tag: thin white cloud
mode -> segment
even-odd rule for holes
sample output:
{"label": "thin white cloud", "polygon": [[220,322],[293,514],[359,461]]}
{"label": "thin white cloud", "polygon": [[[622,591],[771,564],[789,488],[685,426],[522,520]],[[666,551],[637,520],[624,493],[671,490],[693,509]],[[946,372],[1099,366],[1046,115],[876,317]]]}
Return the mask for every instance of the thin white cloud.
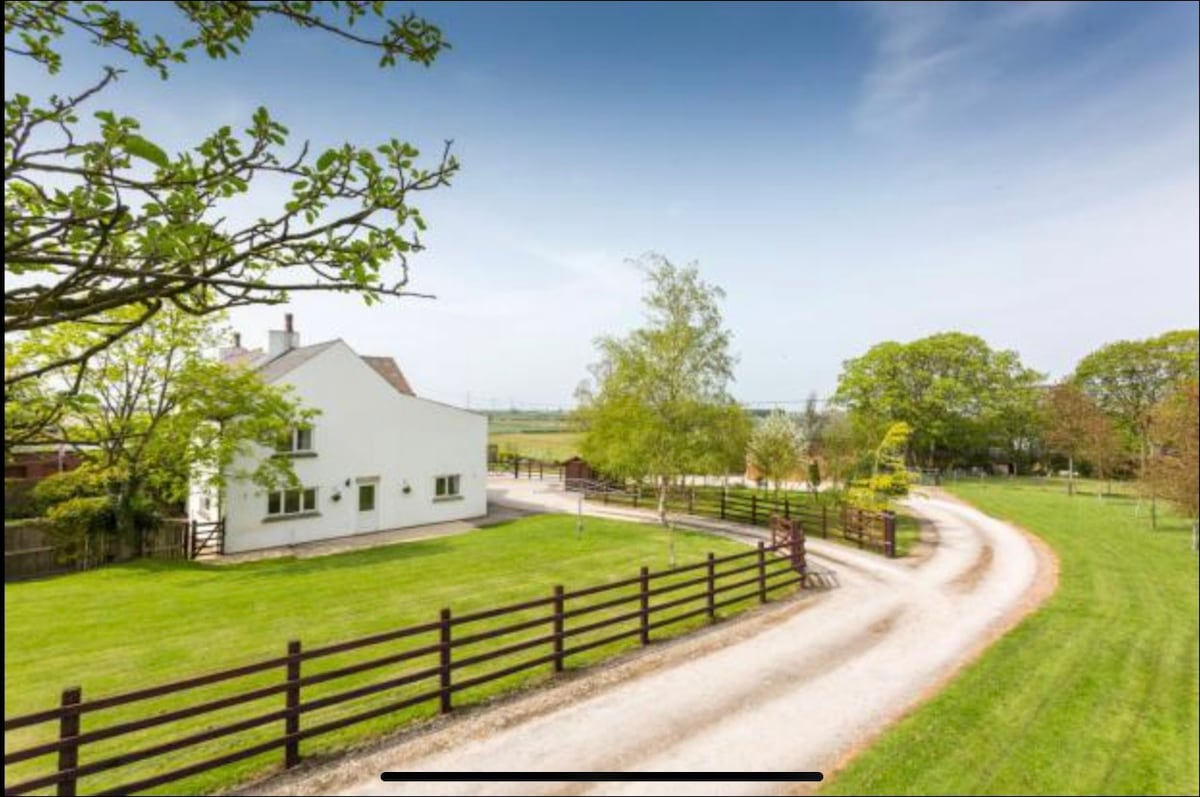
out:
{"label": "thin white cloud", "polygon": [[1017,39],[1035,29],[1055,24],[1073,9],[1072,3],[972,4],[927,2],[923,3],[873,3],[865,6],[877,38],[875,60],[864,78],[855,121],[860,132],[896,134],[938,115],[962,110],[986,97],[1000,76],[999,60]]}

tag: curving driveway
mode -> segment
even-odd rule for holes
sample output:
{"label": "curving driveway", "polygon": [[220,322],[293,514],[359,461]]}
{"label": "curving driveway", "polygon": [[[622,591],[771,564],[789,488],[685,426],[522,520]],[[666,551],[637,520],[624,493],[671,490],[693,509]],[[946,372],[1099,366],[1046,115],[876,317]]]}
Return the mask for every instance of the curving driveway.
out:
{"label": "curving driveway", "polygon": [[[1050,555],[1015,528],[947,498],[917,496],[908,503],[936,529],[937,545],[917,566],[818,540],[808,541],[811,561],[836,571],[839,588],[815,592],[677,642],[649,648],[645,654],[449,722],[337,763],[275,779],[261,786],[263,794],[757,794],[794,791],[797,784],[647,782],[381,783],[379,771],[591,771],[660,772],[832,770],[902,713],[938,687],[956,669],[1053,591],[1054,565]],[[491,500],[512,506],[573,512],[578,504],[553,484],[492,480]]]}

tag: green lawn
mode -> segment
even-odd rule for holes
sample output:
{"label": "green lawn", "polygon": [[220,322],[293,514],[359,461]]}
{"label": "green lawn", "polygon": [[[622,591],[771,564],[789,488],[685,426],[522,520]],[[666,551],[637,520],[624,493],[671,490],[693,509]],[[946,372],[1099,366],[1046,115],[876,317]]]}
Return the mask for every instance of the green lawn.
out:
{"label": "green lawn", "polygon": [[582,435],[576,432],[563,432],[525,432],[493,433],[489,434],[489,443],[497,444],[501,454],[516,454],[520,456],[550,461],[561,461],[579,454],[579,443]]}
{"label": "green lawn", "polygon": [[1043,608],[1007,635],[932,700],[903,721],[822,790],[822,794],[1196,794],[1200,777],[1198,715],[1200,660],[1197,556],[1189,550],[1190,525],[1178,517],[1160,516],[1159,530],[1150,531],[1147,511],[1130,495],[1097,499],[1093,493],[1067,498],[1061,485],[1018,480],[949,484],[952,491],[990,514],[1019,523],[1052,545],[1061,560],[1060,587]]}
{"label": "green lawn", "polygon": [[[311,559],[280,559],[229,566],[147,561],[5,587],[5,715],[11,716],[56,706],[61,688],[81,684],[85,700],[282,655],[288,639],[300,639],[306,648],[434,620],[443,606],[458,614],[550,595],[555,583],[570,589],[635,577],[642,564],[658,570],[667,566],[666,536],[658,527],[587,518],[582,536],[577,536],[573,516],[537,516],[462,535]],[[84,763],[178,737],[183,730],[196,731],[282,708],[282,695],[273,696],[167,726],[88,746],[80,759]],[[280,764],[281,752],[275,752],[160,788],[158,793],[193,793],[223,787]],[[302,743],[304,755],[330,750],[434,713],[436,706],[428,704]],[[84,731],[180,706],[178,694],[84,716]],[[675,532],[679,565],[699,561],[708,552],[739,553],[746,547],[707,535]],[[305,675],[432,643],[424,638],[304,662]],[[180,754],[171,764],[204,759],[282,733],[281,722]],[[304,701],[432,665],[422,661],[305,688]],[[479,702],[501,691],[550,677],[548,665],[454,695],[457,705]],[[272,671],[200,690],[187,698],[188,704],[279,683],[284,673]],[[159,771],[170,756],[82,779],[81,794]],[[5,734],[6,751],[54,738],[53,723]],[[52,770],[52,756],[5,768],[6,784]],[[543,624],[519,635],[455,650],[456,658],[550,632]],[[568,667],[579,666],[638,644],[635,638],[569,658]],[[305,727],[373,705],[368,700],[305,715]],[[456,681],[511,664],[503,660],[455,670]],[[699,616],[655,635],[665,637],[704,622]],[[397,699],[395,691],[378,696],[374,705]],[[567,623],[591,621],[606,616],[602,611]],[[542,608],[518,617],[546,617],[549,609]],[[408,695],[431,688],[429,682],[408,688]],[[472,633],[491,627],[486,622],[467,627]],[[626,590],[599,595],[599,600],[630,592]],[[629,612],[628,604],[606,613]]]}

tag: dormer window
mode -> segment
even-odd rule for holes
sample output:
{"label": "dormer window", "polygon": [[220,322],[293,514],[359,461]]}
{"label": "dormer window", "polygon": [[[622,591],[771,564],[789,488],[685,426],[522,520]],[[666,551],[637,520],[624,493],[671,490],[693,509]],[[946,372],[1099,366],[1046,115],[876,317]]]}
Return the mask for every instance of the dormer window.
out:
{"label": "dormer window", "polygon": [[291,429],[280,438],[276,446],[276,452],[283,455],[302,456],[315,456],[315,451],[313,447],[313,430],[311,426],[303,426]]}

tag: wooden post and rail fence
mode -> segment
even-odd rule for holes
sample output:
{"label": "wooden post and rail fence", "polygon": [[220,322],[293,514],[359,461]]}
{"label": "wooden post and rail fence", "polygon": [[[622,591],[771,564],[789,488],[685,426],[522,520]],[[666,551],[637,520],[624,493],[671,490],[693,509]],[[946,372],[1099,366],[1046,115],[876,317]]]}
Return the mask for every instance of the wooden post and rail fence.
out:
{"label": "wooden post and rail fence", "polygon": [[[867,549],[892,557],[897,556],[895,512],[869,510],[842,504],[831,507],[824,501],[797,500],[785,493],[781,496],[751,494],[747,495],[722,489],[702,490],[684,488],[672,490],[668,495],[667,507],[669,511],[718,520],[735,522],[755,526],[765,526],[775,517],[798,520],[810,534],[824,538],[839,537]],[[653,505],[652,501],[644,500],[639,486],[627,487],[597,480],[567,480],[566,489],[581,492],[587,500],[597,500],[606,505],[626,505],[636,508],[643,504]]]}
{"label": "wooden post and rail fence", "polygon": [[[571,591],[557,584],[548,596],[460,615],[443,608],[436,620],[333,644],[303,648],[299,639],[288,642],[284,655],[186,679],[93,698],[76,685],[63,690],[58,706],[6,718],[5,795],[21,795],[52,787],[58,795],[137,793],[281,749],[280,764],[289,769],[302,762],[302,742],[381,717],[424,705],[448,714],[463,691],[515,675],[545,668],[547,677],[563,671],[572,657],[637,639],[641,645],[651,644],[656,633],[695,617],[715,622],[719,608],[738,611],[806,579],[800,524],[787,520],[787,533],[743,553],[708,557],[694,564],[657,571],[643,567],[636,576]],[[314,672],[315,662],[339,665],[338,655],[371,650],[370,658]],[[214,697],[211,688],[238,684],[242,686]],[[463,649],[485,641],[492,646],[480,653]],[[278,707],[262,711],[263,698],[279,699]],[[383,678],[363,685],[363,672]],[[350,713],[328,716],[335,705]],[[121,770],[132,766],[136,769],[122,777]],[[109,711],[107,724],[97,718]]]}

